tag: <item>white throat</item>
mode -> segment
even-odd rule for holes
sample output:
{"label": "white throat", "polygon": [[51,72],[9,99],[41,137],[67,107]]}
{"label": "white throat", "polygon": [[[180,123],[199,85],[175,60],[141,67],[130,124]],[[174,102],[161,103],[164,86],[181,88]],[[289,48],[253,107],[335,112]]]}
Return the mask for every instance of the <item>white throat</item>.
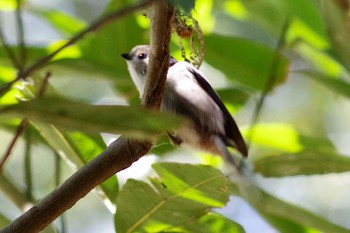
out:
{"label": "white throat", "polygon": [[133,67],[132,63],[128,61],[127,63],[128,69],[132,78],[133,81],[139,93],[140,98],[142,98],[144,90],[145,82],[146,77],[140,77],[138,73],[136,72],[134,67]]}

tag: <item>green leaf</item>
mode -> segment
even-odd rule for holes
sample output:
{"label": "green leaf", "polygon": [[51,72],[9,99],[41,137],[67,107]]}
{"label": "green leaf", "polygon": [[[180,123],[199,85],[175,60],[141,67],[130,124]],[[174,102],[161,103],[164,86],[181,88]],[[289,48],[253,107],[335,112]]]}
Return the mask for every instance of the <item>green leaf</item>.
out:
{"label": "green leaf", "polygon": [[17,4],[18,5],[16,0],[2,0],[0,3],[0,10],[5,11],[13,11],[17,8]]}
{"label": "green leaf", "polygon": [[347,82],[341,79],[334,77],[333,77],[316,72],[308,71],[303,71],[299,73],[301,73],[323,85],[325,87],[337,94],[340,94],[344,96],[349,98],[350,96],[350,83]]}
{"label": "green leaf", "polygon": [[259,212],[266,216],[271,216],[277,218],[282,218],[291,222],[293,222],[301,226],[305,229],[306,228],[311,228],[320,230],[321,232],[344,233],[348,233],[349,231],[326,220],[301,208],[280,200],[266,193],[263,193],[263,200],[259,200],[259,203],[257,202],[253,205]]}
{"label": "green leaf", "polygon": [[80,31],[85,28],[87,24],[81,20],[66,13],[61,11],[53,10],[44,10],[46,11],[41,11],[40,14],[46,18],[48,22],[49,22],[57,29],[67,35],[70,36]]}
{"label": "green leaf", "polygon": [[285,81],[290,62],[283,56],[278,54],[277,64],[273,64],[273,59],[275,55],[275,51],[263,45],[247,40],[243,39],[219,36],[214,34],[205,37],[206,47],[206,61],[210,64],[224,73],[232,81],[256,90],[263,90],[269,81],[272,69],[276,71],[277,78],[271,87],[271,88]]}
{"label": "green leaf", "polygon": [[318,174],[337,173],[346,172],[350,171],[350,158],[331,153],[327,154],[319,152],[311,151],[305,151],[298,154],[283,155],[266,157],[256,161],[254,164],[254,170],[258,172],[267,177],[279,177],[297,175],[313,175]]}
{"label": "green leaf", "polygon": [[229,197],[226,177],[218,170],[210,166],[167,163],[153,164],[153,167],[159,175],[160,179],[150,179],[155,189],[145,182],[129,179],[120,192],[117,199],[118,210],[115,216],[115,224],[117,232],[157,232],[170,230],[173,231],[186,231],[186,224],[197,221],[213,207],[221,207],[227,202]]}
{"label": "green leaf", "polygon": [[284,233],[293,233],[297,232],[304,233],[321,233],[320,231],[313,229],[308,228],[289,220],[282,217],[262,213],[262,211],[260,211],[260,212],[267,221],[268,222],[275,228]]}
{"label": "green leaf", "polygon": [[[95,137],[95,139],[84,134],[77,132],[65,133],[65,138],[74,149],[78,156],[83,162],[85,164],[90,161],[103,151],[105,145],[100,137],[99,138]],[[102,189],[110,201],[114,204],[119,191],[119,187],[118,180],[116,176],[112,176],[100,185]]]}
{"label": "green leaf", "polygon": [[[307,63],[312,64],[313,69],[318,70],[316,71],[324,73],[323,76],[336,77],[342,76],[347,74],[346,73],[343,67],[339,62],[334,59],[337,59],[329,54],[328,54],[321,50],[314,48],[310,45],[302,41],[298,41],[295,45],[294,47]],[[306,71],[302,71],[299,73],[306,73],[304,74],[310,73],[310,75],[313,73],[318,76],[316,72]]]}
{"label": "green leaf", "polygon": [[160,155],[160,156],[172,151],[173,151],[177,148],[175,146],[170,143],[170,139],[169,139],[168,135],[164,134],[162,134],[157,140],[155,144],[153,146],[150,152],[148,153],[153,154]]}
{"label": "green leaf", "polygon": [[[296,19],[304,24],[303,28],[294,28],[298,32],[292,32],[294,35],[299,34],[299,36],[309,38],[310,33],[314,34],[314,40],[317,35],[317,41],[324,40],[326,34],[324,24],[320,15],[320,11],[318,6],[315,2],[311,1],[298,0],[292,1],[281,1],[261,0],[257,1],[259,2],[251,1],[241,1],[245,7],[245,11],[250,19],[255,23],[262,26],[267,29],[275,35],[279,34],[283,24],[287,17]],[[301,30],[307,28],[309,28],[305,31]],[[271,14],[272,11],[275,14]]]}
{"label": "green leaf", "polygon": [[[233,194],[240,195],[246,199],[268,222],[283,232],[289,233],[296,232],[319,232],[315,230],[322,232],[343,233],[348,233],[349,230],[332,223],[304,209],[280,200],[250,184],[248,186],[239,189],[236,184],[232,183],[230,185],[230,190]],[[245,191],[239,191],[243,189]]]}
{"label": "green leaf", "polygon": [[91,133],[108,132],[112,133],[125,134],[131,137],[142,138],[148,138],[158,135],[161,130],[173,128],[180,125],[181,120],[173,115],[152,111],[140,107],[118,106],[95,106],[76,102],[59,98],[42,98],[9,106],[0,110],[2,115],[15,116],[26,118],[51,124],[71,130],[76,130]]}
{"label": "green leaf", "polygon": [[[73,133],[68,136],[64,134],[59,130],[53,126],[37,121],[32,121],[32,123],[39,132],[43,138],[48,144],[66,163],[73,171],[76,171],[95,156],[97,156],[98,151],[100,151],[99,146],[96,142],[90,139],[84,138],[78,138],[77,133]],[[108,197],[108,201],[104,201],[104,204],[108,207],[110,207],[110,203],[115,203],[115,199],[118,192],[118,181],[116,177],[111,177],[103,183],[100,186],[96,187],[97,193],[102,200],[107,200]],[[89,144],[87,148],[83,148],[87,143]],[[83,137],[81,133],[80,137]],[[78,141],[74,141],[75,138]]]}
{"label": "green leaf", "polygon": [[289,124],[277,123],[265,123],[263,124],[257,124],[252,128],[248,130],[243,131],[243,135],[256,145],[272,148],[282,151],[293,153],[299,152],[304,148],[300,140],[300,136],[298,132]]}
{"label": "green leaf", "polygon": [[78,132],[69,132],[64,134],[65,138],[71,143],[78,152],[81,159],[84,163],[86,163],[93,159],[96,155],[100,154],[106,146],[105,145],[102,139],[98,136],[89,136],[85,134]]}
{"label": "green leaf", "polygon": [[248,100],[250,96],[248,93],[243,91],[238,88],[224,88],[216,90],[219,95],[224,102],[227,103],[241,106],[245,104]]}
{"label": "green leaf", "polygon": [[[121,58],[120,54],[128,52],[135,46],[139,44],[149,44],[148,33],[137,24],[136,17],[131,14],[111,23],[105,26],[95,33],[84,39],[79,45],[82,56],[79,61],[84,64],[81,68],[94,70],[98,74],[104,74],[109,76],[116,84],[118,91],[128,97],[130,97],[131,89],[135,95],[137,93],[127,70],[125,60]],[[115,11],[117,9],[121,9],[126,6],[125,1],[113,0],[110,4],[107,10],[107,12]],[[76,68],[76,63],[69,63],[69,67]]]}
{"label": "green leaf", "polygon": [[[292,1],[282,1],[287,4],[285,10],[288,12],[281,12],[281,15],[285,17],[289,14],[294,15],[292,16],[300,22],[303,22],[304,26],[293,28],[297,31],[300,32],[299,37],[301,37],[310,43],[315,45],[319,45],[326,46],[327,42],[326,41],[326,31],[324,23],[322,19],[318,5],[311,1],[297,0]],[[285,15],[282,14],[285,13]]]}
{"label": "green leaf", "polygon": [[159,163],[151,165],[159,175],[162,181],[162,184],[167,186],[167,190],[173,193],[179,193],[179,195],[197,202],[217,207],[223,206],[228,200],[226,185],[226,179],[220,170],[207,166],[183,164],[169,163]]}
{"label": "green leaf", "polygon": [[182,8],[186,13],[190,13],[193,8],[194,10],[195,4],[195,0],[171,0],[169,1],[173,4],[178,8]]}
{"label": "green leaf", "polygon": [[350,44],[348,43],[350,39],[350,33],[348,29],[348,18],[347,13],[340,8],[336,1],[320,0],[321,8],[321,13],[325,23],[326,23],[328,36],[332,45],[332,48],[340,62],[346,67],[349,72],[350,69]]}
{"label": "green leaf", "polygon": [[0,213],[0,226],[1,228],[11,223],[11,220],[10,220]]}
{"label": "green leaf", "polygon": [[216,233],[220,232],[231,233],[245,233],[245,231],[242,226],[241,226],[235,222],[219,214],[211,212],[209,212],[209,213],[200,218],[199,221],[192,224],[185,226],[192,232],[197,232]]}

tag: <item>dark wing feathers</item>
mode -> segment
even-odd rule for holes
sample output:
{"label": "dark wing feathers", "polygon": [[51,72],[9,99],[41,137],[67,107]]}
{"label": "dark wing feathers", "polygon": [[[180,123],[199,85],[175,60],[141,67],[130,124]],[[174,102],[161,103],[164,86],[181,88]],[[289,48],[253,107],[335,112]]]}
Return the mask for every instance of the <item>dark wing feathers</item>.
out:
{"label": "dark wing feathers", "polygon": [[[205,78],[200,75],[199,73],[192,69],[188,70],[191,72],[196,79],[198,83],[208,94],[215,102],[219,107],[223,113],[224,114],[225,122],[224,126],[225,128],[226,138],[225,138],[227,146],[232,146],[236,148],[242,155],[247,156],[248,153],[246,145],[237,125],[229,112],[223,103],[218,95]],[[233,141],[234,145],[231,145]],[[231,143],[229,142],[232,141]]]}

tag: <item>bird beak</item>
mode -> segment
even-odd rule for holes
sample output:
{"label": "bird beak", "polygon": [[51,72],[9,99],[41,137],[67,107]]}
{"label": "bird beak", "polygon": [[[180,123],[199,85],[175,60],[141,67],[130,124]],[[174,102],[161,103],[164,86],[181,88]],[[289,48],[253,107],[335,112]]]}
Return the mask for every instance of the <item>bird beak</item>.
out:
{"label": "bird beak", "polygon": [[124,53],[120,55],[122,56],[120,57],[122,57],[127,60],[131,60],[132,57],[131,57],[129,53]]}

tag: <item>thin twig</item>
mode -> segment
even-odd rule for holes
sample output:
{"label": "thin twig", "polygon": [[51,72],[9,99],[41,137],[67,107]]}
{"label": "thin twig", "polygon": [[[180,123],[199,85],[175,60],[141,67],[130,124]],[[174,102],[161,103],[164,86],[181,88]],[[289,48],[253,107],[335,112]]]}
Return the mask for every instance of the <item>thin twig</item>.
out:
{"label": "thin twig", "polygon": [[0,173],[1,173],[5,163],[9,157],[12,152],[13,149],[17,141],[20,136],[24,131],[28,124],[28,120],[27,119],[23,119],[17,128],[17,129],[14,136],[9,145],[7,149],[0,162]]}
{"label": "thin twig", "polygon": [[154,0],[146,0],[137,4],[117,11],[105,16],[93,23],[88,27],[80,32],[70,39],[64,44],[53,52],[39,59],[33,64],[21,72],[19,72],[16,78],[12,81],[4,85],[0,90],[0,96],[10,88],[13,84],[21,79],[25,79],[31,74],[38,69],[42,67],[48,63],[51,59],[64,49],[84,37],[87,33],[95,31],[112,22],[117,19],[122,17],[130,13],[138,10],[143,9],[150,5]]}
{"label": "thin twig", "polygon": [[20,66],[18,61],[15,55],[15,54],[8,44],[3,33],[3,31],[1,27],[1,21],[0,23],[0,42],[5,51],[6,54],[12,64],[16,69],[20,69]]}
{"label": "thin twig", "polygon": [[265,85],[257,102],[255,110],[251,120],[251,131],[248,136],[249,141],[251,141],[252,137],[253,137],[254,127],[259,120],[259,116],[260,117],[263,104],[268,93],[278,77],[277,76],[277,69],[279,65],[280,60],[279,57],[284,45],[285,41],[286,34],[289,27],[290,21],[290,19],[291,18],[287,17],[283,25],[280,37],[279,38],[272,60],[268,79]]}
{"label": "thin twig", "polygon": [[25,149],[24,168],[24,177],[26,185],[26,200],[32,202],[34,201],[32,189],[33,185],[32,174],[32,165],[31,146],[31,134],[30,130],[27,129],[25,135],[26,142],[25,145]]}
{"label": "thin twig", "polygon": [[17,26],[17,36],[19,43],[18,42],[19,49],[19,53],[18,55],[19,59],[20,71],[25,66],[26,60],[26,49],[25,42],[24,29],[22,16],[21,7],[21,0],[17,0],[16,16]]}
{"label": "thin twig", "polygon": [[[55,160],[54,164],[55,170],[55,187],[58,187],[60,185],[61,179],[62,166],[61,165],[60,155],[56,152],[54,154]],[[64,212],[60,217],[59,219],[59,223],[61,228],[60,231],[61,233],[65,233],[66,231],[65,216]]]}
{"label": "thin twig", "polygon": [[43,96],[48,86],[48,81],[51,75],[51,73],[49,72],[47,72],[44,78],[40,88],[37,94],[37,98],[39,98]]}
{"label": "thin twig", "polygon": [[[23,133],[26,129],[28,125],[29,122],[28,119],[23,119],[17,128],[14,138],[12,140],[0,162],[0,173],[2,172],[2,168],[12,152],[13,148],[15,145],[18,139]],[[43,96],[48,84],[48,80],[51,74],[50,72],[47,72],[46,76],[45,76],[42,84],[40,88],[36,97],[39,98]]]}

